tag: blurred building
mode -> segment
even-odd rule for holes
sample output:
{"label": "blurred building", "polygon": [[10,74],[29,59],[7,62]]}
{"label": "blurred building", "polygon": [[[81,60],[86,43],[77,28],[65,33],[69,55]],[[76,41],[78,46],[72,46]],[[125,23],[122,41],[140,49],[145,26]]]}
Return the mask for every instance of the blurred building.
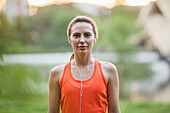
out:
{"label": "blurred building", "polygon": [[[56,5],[69,4],[75,4],[72,6],[74,6],[79,9],[85,12],[96,16],[100,15],[97,13],[104,13],[102,14],[107,15],[111,14],[111,10],[106,10],[109,9],[114,8],[114,7],[122,5],[127,6],[142,6],[147,5],[154,1],[157,1],[155,0],[96,0],[98,1],[94,0],[41,0],[41,2],[38,0],[27,0],[29,5],[29,11],[30,15],[34,15],[37,14],[39,6],[40,7],[44,7],[52,5]],[[102,8],[100,7],[105,7],[103,8]],[[107,9],[103,9],[105,8],[106,8]]]}
{"label": "blurred building", "polygon": [[157,0],[157,2],[155,2],[149,5],[142,8],[139,15],[139,21],[144,25],[145,29],[147,32],[148,36],[147,36],[150,40],[153,47],[155,49],[161,54],[165,56],[169,56],[170,54],[170,12],[169,14],[170,8],[170,0]]}
{"label": "blurred building", "polygon": [[[140,22],[140,25],[144,26],[144,32],[137,34],[138,35],[134,38],[140,37],[140,40],[143,47],[147,50],[153,50],[158,53],[160,57],[159,61],[156,61],[152,67],[157,66],[156,70],[155,71],[155,80],[156,78],[156,77],[160,79],[157,79],[157,83],[160,81],[164,81],[163,83],[159,84],[159,87],[150,93],[148,96],[151,100],[155,101],[170,102],[170,96],[169,98],[170,92],[170,12],[169,14],[170,8],[170,0],[157,0],[157,1],[141,8],[139,15],[138,22]],[[165,62],[168,68],[165,74],[165,68],[162,64]],[[166,76],[166,80],[161,80],[164,79],[164,74],[168,75],[169,77],[167,78]],[[150,86],[148,83],[148,90]],[[144,42],[142,41],[145,40]]]}

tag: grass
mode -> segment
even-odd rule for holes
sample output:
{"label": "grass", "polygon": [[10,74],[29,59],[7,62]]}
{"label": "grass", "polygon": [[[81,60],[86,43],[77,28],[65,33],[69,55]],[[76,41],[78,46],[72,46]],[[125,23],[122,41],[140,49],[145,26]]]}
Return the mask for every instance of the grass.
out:
{"label": "grass", "polygon": [[123,113],[170,113],[170,103],[155,103],[147,101],[141,102],[137,102],[135,103],[127,101],[120,101],[120,105],[121,111]]}
{"label": "grass", "polygon": [[47,77],[43,77],[43,73],[40,73],[39,69],[43,69],[43,67],[30,66],[22,65],[5,65],[1,66],[0,64],[0,113],[42,113],[47,110],[48,105],[48,101],[46,97],[48,97],[46,93],[44,93],[43,89],[45,88],[41,86],[41,83],[47,82],[48,78],[48,73],[47,75],[46,73]]}
{"label": "grass", "polygon": [[48,108],[48,100],[39,99],[23,100],[5,100],[1,99],[0,102],[0,113],[46,113]]}
{"label": "grass", "polygon": [[[44,97],[44,99],[40,98],[36,99],[31,99],[19,101],[15,100],[5,100],[1,99],[0,102],[0,113],[47,113],[48,107],[48,97]],[[120,103],[121,113],[170,113],[170,103],[160,103],[146,102],[140,102],[132,103],[134,102],[120,100]]]}

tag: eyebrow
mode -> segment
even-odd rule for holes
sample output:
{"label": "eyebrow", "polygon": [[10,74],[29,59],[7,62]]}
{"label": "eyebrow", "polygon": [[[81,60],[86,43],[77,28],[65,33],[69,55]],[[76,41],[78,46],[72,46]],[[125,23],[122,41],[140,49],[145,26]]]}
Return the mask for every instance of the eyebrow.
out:
{"label": "eyebrow", "polygon": [[90,32],[84,32],[86,33],[93,34]]}
{"label": "eyebrow", "polygon": [[74,32],[76,33],[72,33],[75,34],[81,34],[78,32]]}
{"label": "eyebrow", "polygon": [[[74,32],[73,35],[76,34],[82,34],[80,33],[78,32]],[[93,34],[90,32],[84,32],[83,34],[88,33],[89,34]]]}

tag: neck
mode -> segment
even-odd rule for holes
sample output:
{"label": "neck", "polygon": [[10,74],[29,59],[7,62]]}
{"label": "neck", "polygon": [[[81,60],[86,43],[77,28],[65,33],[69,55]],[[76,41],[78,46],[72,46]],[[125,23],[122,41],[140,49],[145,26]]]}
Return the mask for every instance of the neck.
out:
{"label": "neck", "polygon": [[91,64],[92,60],[92,54],[88,54],[86,55],[82,54],[78,54],[74,53],[76,55],[74,56],[76,61],[77,66],[86,66],[90,64]]}

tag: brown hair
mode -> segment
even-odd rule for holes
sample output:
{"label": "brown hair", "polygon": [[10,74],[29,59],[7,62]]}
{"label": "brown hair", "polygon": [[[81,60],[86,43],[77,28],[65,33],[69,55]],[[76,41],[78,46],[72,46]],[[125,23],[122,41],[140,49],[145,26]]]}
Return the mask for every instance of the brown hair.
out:
{"label": "brown hair", "polygon": [[[92,25],[94,34],[95,34],[95,37],[97,40],[98,36],[98,30],[96,24],[94,20],[86,16],[76,16],[69,24],[67,30],[67,36],[69,41],[70,39],[69,40],[71,33],[71,29],[73,25],[79,22],[83,22],[88,23]],[[70,62],[73,58],[74,60],[74,53],[73,53],[70,59]]]}

